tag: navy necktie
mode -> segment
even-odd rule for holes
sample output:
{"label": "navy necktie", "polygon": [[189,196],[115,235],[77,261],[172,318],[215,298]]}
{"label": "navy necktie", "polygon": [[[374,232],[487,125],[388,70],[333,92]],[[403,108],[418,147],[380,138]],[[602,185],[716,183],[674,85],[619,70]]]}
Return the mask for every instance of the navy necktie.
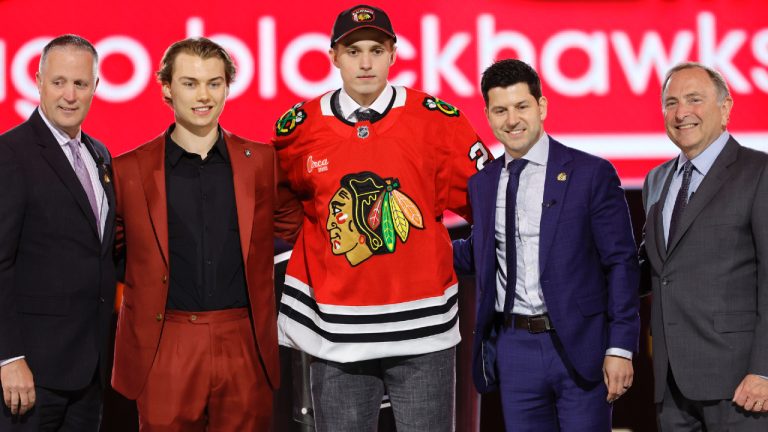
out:
{"label": "navy necktie", "polygon": [[505,317],[510,314],[513,306],[515,294],[517,262],[516,255],[516,219],[515,214],[517,193],[519,184],[520,175],[528,161],[524,159],[515,159],[508,163],[509,177],[506,190],[505,224],[506,258],[507,271],[506,274],[506,293],[504,305],[504,311]]}
{"label": "navy necktie", "polygon": [[683,177],[681,185],[677,195],[670,220],[670,224],[668,232],[667,245],[673,239],[683,211],[687,205],[693,166],[691,162],[687,161],[683,166]]}

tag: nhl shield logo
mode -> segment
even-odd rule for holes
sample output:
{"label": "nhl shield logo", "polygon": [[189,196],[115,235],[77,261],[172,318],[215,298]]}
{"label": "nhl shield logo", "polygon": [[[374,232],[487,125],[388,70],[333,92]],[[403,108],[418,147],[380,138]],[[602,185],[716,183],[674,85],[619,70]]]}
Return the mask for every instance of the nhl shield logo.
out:
{"label": "nhl shield logo", "polygon": [[357,127],[357,136],[362,139],[368,138],[369,134],[369,127],[365,125]]}

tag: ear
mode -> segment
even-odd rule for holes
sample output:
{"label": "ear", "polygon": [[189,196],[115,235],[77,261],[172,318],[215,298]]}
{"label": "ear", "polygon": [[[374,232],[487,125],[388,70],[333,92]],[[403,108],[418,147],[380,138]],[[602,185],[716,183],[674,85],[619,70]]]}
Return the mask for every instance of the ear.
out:
{"label": "ear", "polygon": [[172,100],[172,95],[170,85],[170,83],[164,82],[162,84],[162,91],[164,98],[168,101]]}
{"label": "ear", "polygon": [[95,93],[97,88],[100,81],[100,78],[98,77],[96,77],[95,83],[93,88]]}
{"label": "ear", "polygon": [[328,52],[329,58],[331,62],[336,68],[340,67],[338,63],[338,53],[336,48],[330,48]]}
{"label": "ear", "polygon": [[39,92],[42,88],[42,84],[43,85],[41,73],[38,70],[35,75],[36,84]]}
{"label": "ear", "polygon": [[390,66],[394,65],[394,64],[396,60],[397,48],[393,43],[392,47],[390,63]]}
{"label": "ear", "polygon": [[547,112],[548,102],[546,98],[547,97],[541,96],[538,101],[540,112],[540,118],[542,121],[546,119],[547,115]]}
{"label": "ear", "polygon": [[732,109],[733,105],[733,100],[729,95],[723,102],[720,107],[721,111],[721,125],[724,131],[730,119],[730,113]]}

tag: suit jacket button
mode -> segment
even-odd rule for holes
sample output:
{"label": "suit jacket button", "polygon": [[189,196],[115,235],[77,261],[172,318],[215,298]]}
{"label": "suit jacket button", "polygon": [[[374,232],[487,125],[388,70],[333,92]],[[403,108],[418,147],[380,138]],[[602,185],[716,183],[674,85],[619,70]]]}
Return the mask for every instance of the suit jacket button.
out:
{"label": "suit jacket button", "polygon": [[163,275],[161,279],[163,284],[167,283],[167,275]]}
{"label": "suit jacket button", "polygon": [[162,313],[158,313],[156,316],[156,320],[159,322],[163,320],[163,315]]}
{"label": "suit jacket button", "polygon": [[661,282],[663,286],[667,286],[669,284],[669,280],[665,278],[663,278]]}
{"label": "suit jacket button", "polygon": [[190,320],[192,321],[196,321],[197,319],[197,315],[194,314],[190,316]]}
{"label": "suit jacket button", "polygon": [[99,297],[99,302],[101,303],[105,303],[105,299],[103,297]]}

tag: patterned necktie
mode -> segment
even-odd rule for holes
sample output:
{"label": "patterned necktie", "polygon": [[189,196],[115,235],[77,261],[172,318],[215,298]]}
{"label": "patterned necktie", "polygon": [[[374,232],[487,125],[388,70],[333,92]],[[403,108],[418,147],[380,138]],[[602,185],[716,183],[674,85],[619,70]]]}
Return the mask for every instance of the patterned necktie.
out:
{"label": "patterned necktie", "polygon": [[682,214],[688,202],[688,195],[692,174],[693,166],[691,162],[687,161],[683,166],[683,177],[681,185],[676,198],[672,214],[671,216],[667,242],[668,244],[673,239]]}
{"label": "patterned necktie", "polygon": [[371,121],[378,117],[378,113],[374,110],[360,107],[354,112],[358,122],[367,121]]}
{"label": "patterned necktie", "polygon": [[519,184],[520,174],[528,163],[526,159],[515,159],[508,163],[509,177],[506,190],[505,226],[506,252],[506,263],[507,267],[506,278],[506,292],[504,306],[504,312],[506,318],[511,312],[514,301],[515,294],[517,262],[516,255],[516,221],[515,214],[517,193]]}
{"label": "patterned necktie", "polygon": [[[65,144],[70,148],[73,159],[73,168],[87,196],[93,213],[97,223],[97,228],[99,225],[99,212],[92,183],[91,182],[90,177],[84,162],[81,156],[80,147],[80,143],[77,139],[72,139]],[[101,231],[99,226],[99,232]]]}

